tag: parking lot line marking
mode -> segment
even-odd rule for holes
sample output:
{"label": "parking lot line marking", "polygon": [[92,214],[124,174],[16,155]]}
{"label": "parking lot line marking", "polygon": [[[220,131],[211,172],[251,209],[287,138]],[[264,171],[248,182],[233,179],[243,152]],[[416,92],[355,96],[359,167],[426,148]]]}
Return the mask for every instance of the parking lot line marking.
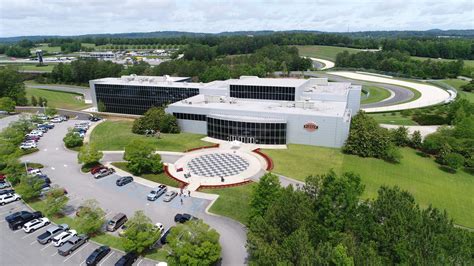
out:
{"label": "parking lot line marking", "polygon": [[55,167],[51,167],[52,170],[55,170]]}
{"label": "parking lot line marking", "polygon": [[24,239],[34,235],[34,232],[30,232],[32,233],[28,233],[24,236],[21,238]]}
{"label": "parking lot line marking", "polygon": [[102,217],[100,218],[105,218],[106,217],[112,213],[110,210],[108,213],[107,213]]}
{"label": "parking lot line marking", "polygon": [[144,259],[140,259],[140,260],[137,264],[137,266],[139,266],[143,260]]}
{"label": "parking lot line marking", "polygon": [[86,260],[82,261],[84,262],[81,262],[79,266],[81,266],[86,263]]}
{"label": "parking lot line marking", "polygon": [[72,254],[67,257],[69,258],[67,258],[62,262],[65,262],[71,258],[76,254],[80,252],[79,251],[83,249],[90,244],[88,241],[87,243],[82,246],[82,247],[78,249]]}
{"label": "parking lot line marking", "polygon": [[8,211],[0,213],[0,215],[3,215],[9,213],[18,208],[19,207],[14,207]]}
{"label": "parking lot line marking", "polygon": [[52,243],[47,244],[45,247],[44,247],[40,250],[42,251],[48,247],[52,245]]}
{"label": "parking lot line marking", "polygon": [[37,241],[36,240],[32,242],[29,244],[32,245],[36,243]]}
{"label": "parking lot line marking", "polygon": [[101,266],[102,266],[103,263],[115,253],[115,251],[111,251],[113,252],[109,252],[111,253],[103,259],[103,261],[98,265]]}
{"label": "parking lot line marking", "polygon": [[55,253],[52,254],[51,257],[57,255],[58,253],[56,249]]}
{"label": "parking lot line marking", "polygon": [[21,229],[18,229],[14,231],[14,234],[16,234],[21,231],[25,232]]}

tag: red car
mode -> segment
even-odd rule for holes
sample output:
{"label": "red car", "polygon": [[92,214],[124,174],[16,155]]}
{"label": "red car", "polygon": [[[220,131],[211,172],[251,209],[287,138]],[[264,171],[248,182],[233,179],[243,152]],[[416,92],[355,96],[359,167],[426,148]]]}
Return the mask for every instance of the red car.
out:
{"label": "red car", "polygon": [[90,174],[94,174],[93,175],[99,172],[100,170],[108,168],[103,165],[99,165],[94,167],[93,167],[90,172],[92,173]]}
{"label": "red car", "polygon": [[0,174],[0,181],[5,181],[6,179],[6,175],[1,173]]}
{"label": "red car", "polygon": [[26,138],[25,136],[25,141],[30,140],[35,140],[33,141],[38,142],[40,138],[39,136],[27,136]]}

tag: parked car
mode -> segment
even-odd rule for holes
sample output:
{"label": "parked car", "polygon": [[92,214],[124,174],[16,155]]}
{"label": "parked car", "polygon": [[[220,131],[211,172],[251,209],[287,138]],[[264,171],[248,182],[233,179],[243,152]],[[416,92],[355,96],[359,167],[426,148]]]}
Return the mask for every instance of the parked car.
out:
{"label": "parked car", "polygon": [[115,169],[113,168],[103,168],[101,169],[97,172],[94,174],[94,178],[97,179],[110,175],[114,173],[115,173]]}
{"label": "parked car", "polygon": [[38,211],[38,212],[19,211],[21,212],[16,212],[6,217],[5,218],[11,230],[15,230],[19,229],[26,223],[32,220],[43,217],[42,213]]}
{"label": "parked car", "polygon": [[111,232],[115,231],[123,225],[128,221],[128,219],[126,215],[122,213],[118,213],[110,220],[108,222],[106,226],[106,230]]}
{"label": "parked car", "polygon": [[131,176],[125,176],[123,177],[119,177],[121,178],[117,179],[116,184],[118,186],[122,186],[127,184],[133,182],[133,177]]}
{"label": "parked car", "polygon": [[154,228],[160,232],[161,235],[164,231],[164,225],[160,223],[156,223],[154,226]]}
{"label": "parked car", "polygon": [[127,266],[131,265],[138,259],[138,255],[137,254],[133,252],[129,252],[120,258],[115,264],[115,266]]}
{"label": "parked car", "polygon": [[168,188],[164,185],[159,185],[159,186],[151,190],[149,194],[148,193],[147,198],[149,201],[153,201],[160,197],[162,194],[166,193],[167,189]]}
{"label": "parked car", "polygon": [[23,225],[23,230],[27,233],[29,233],[34,231],[45,226],[50,224],[49,218],[43,217],[42,218],[34,219]]}
{"label": "parked car", "polygon": [[164,234],[161,236],[160,240],[159,240],[162,245],[167,244],[165,243],[169,243],[167,241],[167,237],[171,231],[172,228],[174,228],[173,226],[169,228],[168,227],[168,231],[167,229]]}
{"label": "parked car", "polygon": [[85,133],[83,132],[79,132],[75,131],[77,132],[73,132],[73,134],[77,135],[81,138],[84,138],[85,137]]}
{"label": "parked car", "polygon": [[28,174],[33,175],[41,175],[43,174],[41,170],[42,169],[32,168],[28,168]]}
{"label": "parked car", "polygon": [[86,261],[86,265],[95,265],[101,261],[111,250],[110,247],[106,246],[101,246],[93,251],[87,258]]}
{"label": "parked car", "polygon": [[6,175],[2,173],[0,173],[0,181],[5,181],[6,179]]}
{"label": "parked car", "polygon": [[32,140],[36,142],[38,142],[40,138],[40,137],[35,135],[31,135],[27,134],[25,137],[24,141],[25,139],[25,141]]}
{"label": "parked car", "polygon": [[21,196],[15,193],[11,194],[0,195],[0,205],[4,205],[15,201],[21,200]]}
{"label": "parked car", "polygon": [[37,237],[37,241],[41,244],[46,244],[52,241],[53,238],[58,235],[64,232],[69,229],[69,226],[66,224],[60,224],[62,225],[54,226],[49,228],[42,234]]}
{"label": "parked car", "polygon": [[55,123],[61,123],[63,120],[58,117],[51,119],[50,122]]}
{"label": "parked car", "polygon": [[188,221],[197,219],[197,218],[189,214],[185,213],[181,214],[176,214],[174,218],[174,220],[175,222],[184,223]]}
{"label": "parked car", "polygon": [[48,129],[49,128],[43,127],[39,127],[36,129],[44,133],[47,133]]}
{"label": "parked car", "polygon": [[92,173],[90,174],[94,174],[98,172],[102,169],[107,168],[106,166],[102,165],[98,165],[94,167],[92,167],[90,172]]}
{"label": "parked car", "polygon": [[93,122],[99,121],[103,118],[100,117],[91,115],[89,118],[89,120]]}
{"label": "parked car", "polygon": [[27,149],[37,148],[37,144],[32,142],[24,142],[20,144],[19,148],[24,150]]}
{"label": "parked car", "polygon": [[38,127],[42,127],[50,129],[53,129],[54,128],[54,124],[50,123],[42,123],[44,124],[39,124]]}
{"label": "parked car", "polygon": [[41,179],[44,180],[45,183],[47,184],[51,184],[51,181],[47,175],[43,174],[38,174],[40,175],[36,175],[36,177]]}
{"label": "parked car", "polygon": [[38,114],[36,117],[39,119],[43,120],[47,120],[48,118],[49,117],[44,114]]}
{"label": "parked car", "polygon": [[11,194],[15,193],[16,192],[12,189],[7,189],[5,190],[0,190],[0,195]]}
{"label": "parked car", "polygon": [[39,130],[33,130],[28,134],[31,134],[41,137],[43,136],[43,132]]}
{"label": "parked car", "polygon": [[164,202],[169,202],[173,200],[177,195],[178,193],[175,191],[167,191],[163,199]]}
{"label": "parked car", "polygon": [[53,237],[52,241],[54,246],[57,247],[61,246],[67,242],[68,240],[77,235],[77,232],[74,230],[69,230],[61,233],[54,237]]}
{"label": "parked car", "polygon": [[0,189],[4,189],[10,187],[10,184],[7,182],[0,182]]}
{"label": "parked car", "polygon": [[70,254],[81,246],[88,241],[89,237],[87,235],[83,234],[80,235],[71,237],[67,242],[58,249],[58,254],[63,255],[61,256],[66,256]]}

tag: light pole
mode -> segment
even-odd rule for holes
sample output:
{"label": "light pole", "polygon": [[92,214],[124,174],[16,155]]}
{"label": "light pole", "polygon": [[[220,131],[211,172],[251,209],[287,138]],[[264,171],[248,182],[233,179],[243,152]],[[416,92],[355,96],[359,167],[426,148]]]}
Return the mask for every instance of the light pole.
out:
{"label": "light pole", "polygon": [[28,174],[28,169],[27,165],[28,161],[26,161],[24,162],[26,174]]}

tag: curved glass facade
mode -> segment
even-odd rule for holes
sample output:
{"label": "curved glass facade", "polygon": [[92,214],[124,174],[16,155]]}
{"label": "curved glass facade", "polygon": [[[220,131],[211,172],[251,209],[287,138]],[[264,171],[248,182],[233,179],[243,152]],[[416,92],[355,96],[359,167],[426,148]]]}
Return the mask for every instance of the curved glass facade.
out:
{"label": "curved glass facade", "polygon": [[179,101],[199,94],[199,88],[161,87],[129,85],[101,84],[95,84],[95,89],[97,101],[105,106],[105,112],[142,115],[150,108],[154,106],[161,106]]}
{"label": "curved glass facade", "polygon": [[248,122],[236,121],[207,117],[207,136],[214,138],[229,141],[237,140],[246,143],[266,144],[285,145],[286,143],[286,123],[284,122],[269,123],[261,122]]}

